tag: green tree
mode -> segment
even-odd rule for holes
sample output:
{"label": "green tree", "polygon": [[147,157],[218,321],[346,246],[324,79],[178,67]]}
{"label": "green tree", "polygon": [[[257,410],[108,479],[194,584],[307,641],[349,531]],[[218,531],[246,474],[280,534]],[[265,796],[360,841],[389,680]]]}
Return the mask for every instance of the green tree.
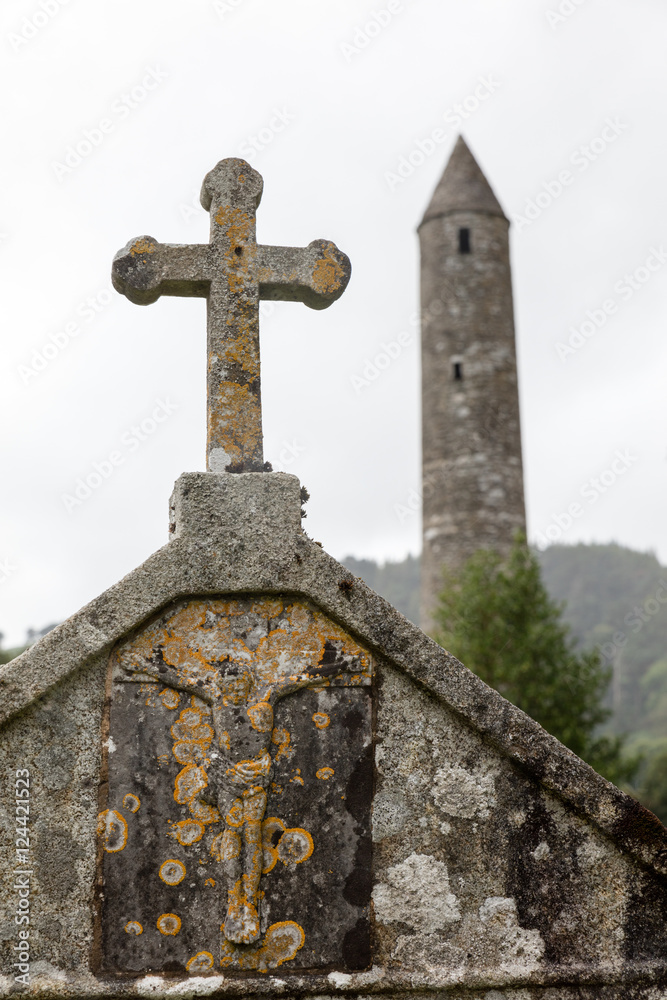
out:
{"label": "green tree", "polygon": [[21,653],[27,648],[26,646],[9,649],[2,648],[2,644],[4,637],[3,633],[0,632],[0,665],[5,664],[9,662]]}
{"label": "green tree", "polygon": [[436,616],[438,631],[435,638],[483,680],[542,725],[548,731],[607,778],[617,783],[630,782],[640,763],[639,759],[623,757],[623,737],[603,735],[599,731],[612,712],[603,703],[611,677],[611,669],[603,666],[597,651],[578,653],[567,627],[561,620],[562,608],[551,600],[542,583],[539,564],[523,538],[518,536],[507,560],[490,550],[478,550],[456,576],[450,576],[440,597]]}

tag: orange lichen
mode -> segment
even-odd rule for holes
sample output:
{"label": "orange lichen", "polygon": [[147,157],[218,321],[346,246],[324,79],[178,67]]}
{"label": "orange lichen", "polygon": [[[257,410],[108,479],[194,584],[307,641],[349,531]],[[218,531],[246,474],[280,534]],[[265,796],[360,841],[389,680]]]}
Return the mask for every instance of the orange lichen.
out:
{"label": "orange lichen", "polygon": [[290,782],[299,784],[303,786],[304,784],[304,780],[301,776],[300,768],[295,769],[295,774],[290,780]]}
{"label": "orange lichen", "polygon": [[202,837],[204,833],[204,826],[201,822],[191,819],[187,819],[173,824],[169,835],[178,841],[183,846],[188,846],[198,842]]}
{"label": "orange lichen", "polygon": [[126,923],[124,929],[125,933],[138,936],[143,933],[143,927],[141,923],[137,921],[131,920]]}
{"label": "orange lichen", "polygon": [[262,448],[261,405],[258,397],[249,386],[229,382],[221,383],[215,400],[209,408],[208,417],[208,448],[213,441],[215,447],[222,447],[229,457],[230,463],[234,464],[253,459],[255,455],[260,455]]}
{"label": "orange lichen", "polygon": [[334,769],[327,767],[323,767],[318,769],[316,773],[316,778],[323,780],[327,780],[334,776]]}
{"label": "orange lichen", "polygon": [[127,793],[123,798],[122,804],[125,809],[132,813],[136,813],[140,807],[141,802],[138,796],[132,793]]}
{"label": "orange lichen", "polygon": [[282,756],[291,756],[290,751],[291,736],[288,730],[284,728],[274,728],[272,732],[272,741],[278,748],[275,758],[276,762],[280,760]]}
{"label": "orange lichen", "polygon": [[247,714],[254,729],[260,732],[266,732],[272,729],[273,725],[273,710],[270,704],[265,701],[261,701],[256,704],[251,706],[246,709]]}
{"label": "orange lichen", "polygon": [[121,851],[125,848],[127,842],[128,832],[127,822],[121,814],[114,810],[105,810],[98,815],[97,832],[103,841],[104,850],[110,853],[115,853]]}
{"label": "orange lichen", "polygon": [[287,866],[291,867],[304,861],[312,855],[314,847],[312,836],[306,830],[299,828],[290,828],[285,831],[279,841],[276,849],[278,858]]}
{"label": "orange lichen", "polygon": [[328,727],[330,723],[330,718],[328,714],[323,712],[317,712],[312,715],[312,720],[318,729],[323,729]]}
{"label": "orange lichen", "polygon": [[344,277],[344,270],[336,258],[334,244],[328,243],[322,257],[315,266],[312,273],[313,285],[316,291],[321,294],[329,294],[338,290]]}
{"label": "orange lichen", "polygon": [[216,886],[216,880],[213,878],[209,878],[205,880],[204,885],[211,888],[215,888]]}
{"label": "orange lichen", "polygon": [[220,862],[232,860],[240,855],[242,846],[240,835],[233,830],[228,829],[223,832],[215,836],[210,848],[210,852],[216,861]]}
{"label": "orange lichen", "polygon": [[207,803],[202,802],[195,798],[189,802],[189,810],[193,818],[206,825],[220,821],[220,814],[217,808]]}
{"label": "orange lichen", "polygon": [[168,936],[173,936],[179,933],[182,925],[181,919],[176,915],[172,913],[164,913],[157,920],[156,925],[161,934]]}
{"label": "orange lichen", "polygon": [[176,709],[180,703],[180,694],[171,688],[166,688],[160,692],[159,696],[163,704],[167,709],[172,710]]}
{"label": "orange lichen", "polygon": [[187,972],[194,973],[209,971],[214,965],[214,958],[211,952],[206,951],[202,951],[197,953],[188,960],[186,964]]}
{"label": "orange lichen", "polygon": [[207,786],[208,780],[205,771],[200,767],[188,763],[176,777],[175,781],[174,800],[180,804],[187,804],[201,791]]}
{"label": "orange lichen", "polygon": [[133,256],[148,253],[154,253],[157,249],[155,244],[148,239],[143,238],[135,240],[130,249],[130,255]]}
{"label": "orange lichen", "polygon": [[300,925],[292,921],[283,921],[270,925],[262,942],[249,946],[238,947],[229,941],[223,941],[220,964],[223,968],[235,965],[244,970],[255,970],[264,973],[294,958],[297,952],[305,944],[305,934]]}
{"label": "orange lichen", "polygon": [[172,859],[168,859],[160,865],[159,876],[162,881],[171,886],[179,884],[185,878],[186,872],[186,867],[180,860]]}

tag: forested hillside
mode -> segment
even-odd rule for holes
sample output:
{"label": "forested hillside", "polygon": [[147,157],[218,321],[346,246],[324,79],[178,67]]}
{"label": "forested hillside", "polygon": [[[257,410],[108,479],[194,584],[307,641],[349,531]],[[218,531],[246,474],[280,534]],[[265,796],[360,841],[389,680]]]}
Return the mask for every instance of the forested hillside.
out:
{"label": "forested hillside", "polygon": [[[613,678],[608,697],[613,713],[608,726],[611,733],[628,735],[627,751],[644,753],[645,762],[638,779],[644,801],[667,822],[667,569],[661,565],[653,554],[637,552],[615,544],[599,545],[580,544],[572,546],[553,546],[538,554],[545,586],[551,597],[563,605],[563,616],[580,648],[598,648],[604,662],[613,667]],[[410,556],[404,562],[379,565],[369,560],[344,559],[346,566],[389,600],[413,621],[419,622],[419,558]]]}

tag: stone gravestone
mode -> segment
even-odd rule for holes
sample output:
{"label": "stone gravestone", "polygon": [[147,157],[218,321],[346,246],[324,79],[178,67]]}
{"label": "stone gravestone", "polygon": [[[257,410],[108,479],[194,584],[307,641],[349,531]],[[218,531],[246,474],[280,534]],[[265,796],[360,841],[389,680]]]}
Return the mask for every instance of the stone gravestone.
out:
{"label": "stone gravestone", "polygon": [[301,528],[301,490],[297,478],[268,470],[262,454],[257,315],[260,297],[293,299],[321,309],[343,293],[350,264],[332,243],[318,241],[303,249],[258,246],[254,231],[262,178],[241,160],[220,163],[203,182],[202,203],[211,212],[212,240],[205,246],[177,247],[141,236],[116,257],[114,286],[139,304],[165,293],[208,298],[208,471],[180,477],[170,503],[170,541],[144,564],[0,671],[1,874],[0,995],[29,992],[43,997],[220,996],[463,998],[467,1000],[573,1000],[580,997],[666,999],[667,831],[651,814],[602,778],[482,682],[324,552]]}

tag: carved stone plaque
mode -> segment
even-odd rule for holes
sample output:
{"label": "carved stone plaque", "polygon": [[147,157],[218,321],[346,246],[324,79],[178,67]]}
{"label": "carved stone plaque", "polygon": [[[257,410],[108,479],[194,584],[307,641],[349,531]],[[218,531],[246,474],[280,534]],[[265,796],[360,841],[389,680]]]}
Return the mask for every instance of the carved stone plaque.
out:
{"label": "carved stone plaque", "polygon": [[182,601],[116,649],[110,661],[108,725],[105,752],[108,780],[98,824],[100,839],[99,916],[96,964],[103,973],[136,974],[148,971],[204,973],[221,970],[362,969],[370,965],[371,807],[373,778],[371,677],[371,656],[317,610],[297,600],[247,598]]}

